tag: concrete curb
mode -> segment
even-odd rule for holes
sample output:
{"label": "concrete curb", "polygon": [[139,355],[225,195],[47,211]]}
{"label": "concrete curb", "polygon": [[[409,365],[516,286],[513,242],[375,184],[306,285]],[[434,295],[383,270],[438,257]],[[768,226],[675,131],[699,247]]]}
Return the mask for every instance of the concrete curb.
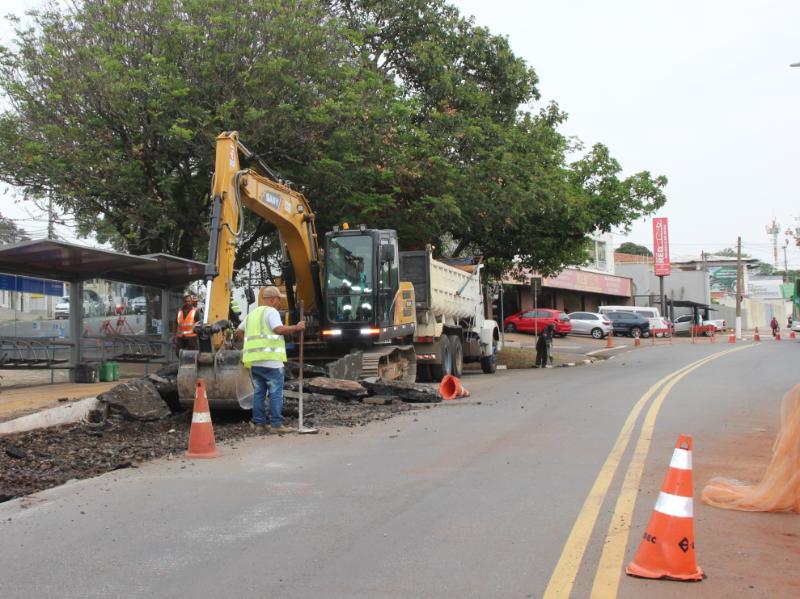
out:
{"label": "concrete curb", "polygon": [[569,362],[561,364],[557,367],[572,367],[584,365],[589,365],[593,364],[596,360],[590,359],[586,359],[575,362]]}
{"label": "concrete curb", "polygon": [[77,422],[86,418],[88,414],[98,406],[98,401],[96,397],[90,397],[76,401],[4,422],[0,423],[0,435],[24,432],[36,429],[50,427]]}

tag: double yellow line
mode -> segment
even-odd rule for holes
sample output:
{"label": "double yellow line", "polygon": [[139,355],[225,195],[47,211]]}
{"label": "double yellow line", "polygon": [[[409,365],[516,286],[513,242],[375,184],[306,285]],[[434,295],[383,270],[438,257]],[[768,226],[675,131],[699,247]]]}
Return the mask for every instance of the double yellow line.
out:
{"label": "double yellow line", "polygon": [[753,346],[747,345],[720,352],[694,362],[669,374],[651,386],[632,408],[577,517],[544,593],[543,599],[568,599],[571,592],[600,510],[606,498],[609,488],[631,439],[634,428],[641,412],[654,395],[658,394],[646,413],[639,436],[618,497],[594,580],[591,595],[591,599],[607,599],[616,598],[632,514],[657,415],[665,399],[674,386],[687,375],[709,362],[730,354]]}

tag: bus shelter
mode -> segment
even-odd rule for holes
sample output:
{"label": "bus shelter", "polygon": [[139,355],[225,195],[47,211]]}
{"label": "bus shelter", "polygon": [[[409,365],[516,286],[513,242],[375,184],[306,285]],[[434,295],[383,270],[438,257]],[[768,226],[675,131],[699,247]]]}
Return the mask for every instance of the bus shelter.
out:
{"label": "bus shelter", "polygon": [[74,380],[78,365],[108,359],[125,362],[167,362],[172,360],[170,349],[171,330],[182,292],[188,284],[204,277],[205,263],[164,254],[138,256],[54,240],[44,239],[0,246],[0,369],[70,369],[70,380]]}

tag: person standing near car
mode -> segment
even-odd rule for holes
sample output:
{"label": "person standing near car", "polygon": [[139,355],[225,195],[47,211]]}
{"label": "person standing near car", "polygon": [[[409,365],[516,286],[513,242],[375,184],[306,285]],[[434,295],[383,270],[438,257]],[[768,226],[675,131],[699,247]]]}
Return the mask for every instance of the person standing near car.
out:
{"label": "person standing near car", "polygon": [[[284,336],[305,330],[305,322],[302,321],[295,325],[284,325],[277,309],[281,303],[281,293],[277,287],[270,286],[261,289],[257,308],[248,314],[237,329],[237,338],[245,337],[242,353],[242,363],[250,370],[253,387],[253,408],[251,426],[269,433],[282,434],[295,431],[289,427],[284,426],[282,412],[283,402],[284,364],[287,360]],[[265,398],[269,394],[269,423],[265,411]]]}
{"label": "person standing near car", "polygon": [[548,324],[543,331],[539,334],[536,345],[536,358],[534,368],[545,368],[549,361],[549,356],[551,349],[552,339],[554,335],[555,328],[555,324]]}
{"label": "person standing near car", "polygon": [[199,310],[194,307],[191,294],[187,293],[183,295],[183,305],[178,311],[175,324],[175,328],[172,341],[175,346],[176,355],[179,359],[181,349],[194,350],[199,350],[199,342],[197,334],[194,330],[194,325],[199,322],[202,322],[202,316]]}

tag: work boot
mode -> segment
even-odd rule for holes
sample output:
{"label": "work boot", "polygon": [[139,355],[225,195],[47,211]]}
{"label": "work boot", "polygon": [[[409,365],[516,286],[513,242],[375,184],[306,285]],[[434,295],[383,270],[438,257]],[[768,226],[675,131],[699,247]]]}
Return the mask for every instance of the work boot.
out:
{"label": "work boot", "polygon": [[270,427],[268,432],[272,434],[286,434],[296,432],[295,429],[284,425],[277,427]]}
{"label": "work boot", "polygon": [[270,426],[267,424],[261,424],[250,421],[249,425],[251,430],[256,432],[260,434],[270,433]]}

